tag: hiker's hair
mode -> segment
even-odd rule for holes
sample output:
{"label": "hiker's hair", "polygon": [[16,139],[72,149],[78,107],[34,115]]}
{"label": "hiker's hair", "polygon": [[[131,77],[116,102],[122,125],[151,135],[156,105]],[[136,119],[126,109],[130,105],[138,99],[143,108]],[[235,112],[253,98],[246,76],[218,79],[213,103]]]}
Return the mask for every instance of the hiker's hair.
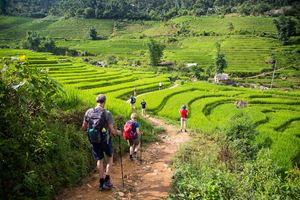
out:
{"label": "hiker's hair", "polygon": [[137,120],[138,116],[136,113],[132,113],[131,115],[131,119]]}
{"label": "hiker's hair", "polygon": [[183,104],[182,109],[186,109],[186,105],[184,105]]}

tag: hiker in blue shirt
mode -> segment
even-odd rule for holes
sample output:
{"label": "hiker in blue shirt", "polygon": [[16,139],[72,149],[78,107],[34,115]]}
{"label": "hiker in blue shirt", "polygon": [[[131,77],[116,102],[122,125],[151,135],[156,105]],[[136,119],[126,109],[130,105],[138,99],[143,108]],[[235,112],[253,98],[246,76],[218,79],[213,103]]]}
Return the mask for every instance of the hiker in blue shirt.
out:
{"label": "hiker in blue shirt", "polygon": [[132,113],[131,116],[131,120],[125,123],[123,135],[125,140],[127,140],[130,147],[129,149],[130,151],[130,157],[129,157],[131,161],[135,158],[137,158],[137,153],[140,147],[140,137],[141,133],[139,124],[137,121],[138,116],[137,115],[136,113]]}

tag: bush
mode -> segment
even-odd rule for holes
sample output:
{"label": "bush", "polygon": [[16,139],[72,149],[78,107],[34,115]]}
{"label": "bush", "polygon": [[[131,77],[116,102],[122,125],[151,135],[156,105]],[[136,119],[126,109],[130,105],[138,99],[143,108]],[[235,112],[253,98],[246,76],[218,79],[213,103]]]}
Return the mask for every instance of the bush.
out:
{"label": "bush", "polygon": [[[194,135],[193,139],[181,149],[174,162],[176,169],[173,181],[173,185],[175,193],[169,195],[169,199],[184,200],[207,199],[300,199],[300,174],[299,169],[291,170],[283,174],[281,169],[275,165],[271,158],[269,149],[262,149],[256,154],[251,143],[255,136],[254,126],[246,115],[242,113],[233,117],[224,138],[219,134],[215,136]],[[239,165],[239,167],[229,169],[230,165],[224,165],[224,155],[222,160],[219,153],[225,150],[219,147],[226,144],[228,148],[226,154],[228,160]],[[244,151],[249,148],[251,153],[256,155],[254,159],[249,159],[248,152]],[[240,159],[241,155],[248,159]]]}
{"label": "bush", "polygon": [[90,164],[90,158],[89,145],[84,135],[77,130],[75,126],[71,124],[67,125],[50,115],[51,111],[57,107],[57,102],[60,98],[59,93],[60,89],[55,82],[50,79],[46,72],[26,65],[26,57],[20,57],[21,63],[9,63],[8,61],[2,66],[0,84],[1,93],[0,98],[0,118],[1,122],[0,126],[1,130],[0,139],[1,143],[0,148],[0,199],[51,199],[54,193],[63,187],[72,185],[80,181],[81,177],[88,173]]}
{"label": "bush", "polygon": [[250,119],[244,112],[240,112],[232,117],[230,121],[232,122],[225,132],[227,141],[230,142],[233,147],[234,148],[240,152],[245,155],[246,158],[251,159],[252,159],[256,152],[257,148],[257,147],[252,144],[254,139],[257,134],[255,127],[253,123]]}

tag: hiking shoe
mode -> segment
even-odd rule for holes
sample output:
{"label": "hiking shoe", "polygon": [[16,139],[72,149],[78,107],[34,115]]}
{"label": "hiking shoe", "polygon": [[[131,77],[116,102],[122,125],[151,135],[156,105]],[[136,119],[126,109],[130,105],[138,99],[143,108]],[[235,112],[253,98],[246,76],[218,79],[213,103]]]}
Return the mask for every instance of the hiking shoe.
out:
{"label": "hiking shoe", "polygon": [[137,158],[137,152],[135,151],[133,155],[134,158]]}
{"label": "hiking shoe", "polygon": [[112,189],[113,185],[110,181],[111,180],[106,180],[104,183],[102,188],[108,190]]}
{"label": "hiking shoe", "polygon": [[186,128],[184,131],[185,132],[187,132]]}
{"label": "hiking shoe", "polygon": [[135,160],[133,159],[133,155],[129,155],[131,156],[129,157],[131,161]]}
{"label": "hiking shoe", "polygon": [[98,187],[99,191],[103,191],[104,190],[103,186],[104,182],[104,179],[100,179],[99,182],[99,189]]}
{"label": "hiking shoe", "polygon": [[99,189],[98,187],[99,191],[103,191],[104,190],[103,185],[99,184]]}

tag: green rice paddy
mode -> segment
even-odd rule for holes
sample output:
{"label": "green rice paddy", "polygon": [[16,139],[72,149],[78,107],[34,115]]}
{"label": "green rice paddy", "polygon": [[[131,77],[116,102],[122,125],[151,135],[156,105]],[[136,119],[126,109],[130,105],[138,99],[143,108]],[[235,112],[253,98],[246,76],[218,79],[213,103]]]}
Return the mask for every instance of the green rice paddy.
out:
{"label": "green rice paddy", "polygon": [[[167,22],[142,21],[128,21],[124,22],[109,20],[65,19],[50,17],[43,19],[34,19],[18,17],[6,17],[0,16],[0,40],[2,44],[17,45],[25,36],[27,31],[37,31],[43,36],[56,38],[57,45],[97,54],[97,58],[104,60],[111,55],[116,56],[119,63],[112,68],[95,67],[78,59],[65,56],[54,56],[48,53],[39,53],[18,49],[0,49],[0,58],[23,55],[27,56],[29,66],[47,68],[51,77],[57,80],[69,94],[75,95],[91,106],[95,103],[95,96],[100,93],[106,93],[108,100],[107,108],[113,112],[128,117],[131,111],[130,105],[126,101],[135,89],[138,95],[137,110],[142,99],[147,101],[147,111],[179,124],[179,110],[182,104],[186,104],[190,112],[187,123],[190,130],[209,133],[217,130],[221,132],[229,125],[232,116],[240,112],[246,112],[252,120],[259,134],[256,139],[256,143],[262,146],[270,145],[273,160],[286,169],[294,167],[295,160],[300,153],[300,139],[299,135],[300,125],[300,94],[298,90],[287,92],[276,90],[261,91],[256,89],[237,88],[216,85],[205,82],[188,83],[170,88],[171,84],[168,78],[169,74],[161,74],[145,70],[144,66],[149,64],[149,57],[147,49],[148,38],[154,37],[166,45],[163,60],[176,62],[176,65],[195,62],[204,68],[214,64],[216,50],[215,43],[219,42],[228,63],[228,67],[225,71],[233,77],[243,76],[248,77],[271,71],[273,67],[266,63],[273,54],[277,60],[277,68],[282,70],[276,72],[274,86],[285,88],[299,88],[299,69],[300,61],[298,44],[282,46],[276,39],[272,38],[276,33],[272,22],[273,18],[263,17],[242,17],[226,16],[222,18],[216,16],[202,17],[183,17],[175,18]],[[246,78],[240,80],[241,83],[270,85],[270,74],[262,77]],[[100,35],[110,37],[106,40],[91,41],[86,34],[91,26],[95,27]],[[189,35],[177,35],[178,27],[184,23],[190,31]],[[143,65],[134,69],[127,67],[130,60],[139,60]],[[242,109],[236,108],[233,103],[239,99],[247,102],[248,106]],[[235,28],[231,33],[228,29],[228,23],[232,23]],[[158,82],[162,82],[165,89],[158,90]],[[169,37],[175,37],[176,41],[168,42]],[[209,36],[204,36],[203,32],[210,32]]]}

